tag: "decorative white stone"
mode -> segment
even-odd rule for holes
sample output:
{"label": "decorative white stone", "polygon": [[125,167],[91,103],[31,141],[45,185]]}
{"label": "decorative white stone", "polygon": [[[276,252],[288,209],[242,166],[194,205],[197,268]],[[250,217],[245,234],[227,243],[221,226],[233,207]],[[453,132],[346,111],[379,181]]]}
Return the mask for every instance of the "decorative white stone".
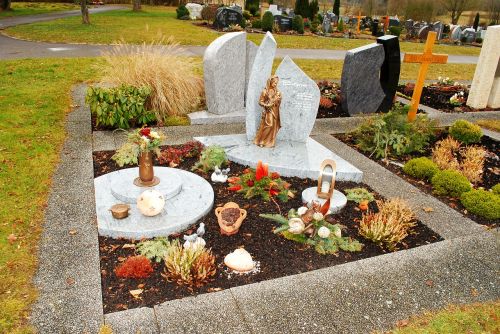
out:
{"label": "decorative white stone", "polygon": [[500,108],[500,25],[488,27],[482,46],[478,62],[469,94],[467,102],[468,106],[478,109],[489,107],[496,108]]}
{"label": "decorative white stone", "polygon": [[250,254],[243,248],[240,248],[227,255],[224,259],[224,264],[229,268],[236,271],[241,272],[246,272],[250,271],[254,268],[255,264]]}
{"label": "decorative white stone", "polygon": [[245,77],[245,102],[246,100],[246,96],[248,88],[248,84],[250,75],[258,48],[258,47],[255,43],[251,41],[247,41],[246,48],[246,56]]}
{"label": "decorative white stone", "polygon": [[123,202],[133,204],[131,203],[136,203],[138,197],[147,189],[153,189],[159,191],[167,200],[178,194],[182,188],[182,180],[180,176],[173,171],[163,171],[162,175],[156,177],[160,177],[160,182],[158,185],[151,187],[140,187],[133,184],[133,180],[139,175],[136,169],[132,168],[127,168],[109,174],[111,192],[116,199]]}
{"label": "decorative white stone", "polygon": [[190,18],[193,20],[200,19],[202,18],[201,12],[202,12],[203,7],[201,4],[191,3],[187,3],[185,6],[187,10],[188,8]]}
{"label": "decorative white stone", "polygon": [[269,164],[269,170],[278,172],[283,176],[318,179],[320,164],[326,159],[333,159],[336,163],[337,169],[336,180],[345,181],[362,182],[363,172],[314,140],[310,138],[304,143],[300,142],[277,142],[275,148],[262,148],[255,145],[242,134],[234,134],[232,135],[225,135],[202,137],[195,137],[194,139],[199,141],[205,145],[218,145],[224,148],[228,159],[237,163],[255,168],[259,160]]}
{"label": "decorative white stone", "polygon": [[[338,190],[334,190],[330,202],[329,214],[333,214],[337,213],[344,208],[347,203],[347,199],[345,195]],[[305,203],[309,203],[313,201],[319,202],[322,206],[326,201],[326,199],[319,198],[316,194],[317,192],[317,187],[312,187],[305,189],[302,193],[302,201]]]}
{"label": "decorative white stone", "polygon": [[282,100],[280,108],[280,116],[281,128],[278,133],[277,140],[290,141],[306,142],[314,126],[318,110],[320,98],[320,91],[316,82],[311,79],[292,61],[290,57],[286,56],[276,70],[276,75],[279,77],[278,88],[282,95]]}
{"label": "decorative white stone", "polygon": [[245,109],[244,108],[245,70],[246,62],[246,32],[235,32],[225,34],[218,38],[209,45],[205,52],[203,61],[204,67],[204,77],[206,101],[208,112],[219,115],[237,112]]}
{"label": "decorative white stone", "polygon": [[[142,215],[135,204],[131,204],[130,214],[127,218],[119,220],[113,218],[109,209],[113,204],[121,203],[110,192],[112,175],[117,172],[109,173],[94,179],[98,231],[100,235],[116,238],[120,237],[133,239],[150,238],[160,236],[167,236],[174,233],[179,233],[187,229],[212,210],[214,198],[214,193],[211,185],[203,178],[193,173],[178,169],[163,167],[154,167],[154,172],[162,181],[173,172],[180,177],[182,184],[182,189],[177,195],[166,201],[165,208],[158,216],[148,217]],[[132,168],[134,177],[138,174],[138,168]],[[133,178],[127,181],[132,184]]]}
{"label": "decorative white stone", "polygon": [[267,32],[258,49],[254,59],[248,82],[248,87],[246,97],[246,131],[248,139],[254,139],[259,126],[262,110],[259,104],[259,99],[262,92],[266,85],[266,83],[272,73],[272,67],[277,47],[276,41],[271,33]]}
{"label": "decorative white stone", "polygon": [[137,207],[140,212],[144,215],[150,217],[156,216],[156,215],[160,214],[163,209],[165,205],[165,199],[163,195],[159,191],[152,189],[148,189],[143,192],[137,199]]}

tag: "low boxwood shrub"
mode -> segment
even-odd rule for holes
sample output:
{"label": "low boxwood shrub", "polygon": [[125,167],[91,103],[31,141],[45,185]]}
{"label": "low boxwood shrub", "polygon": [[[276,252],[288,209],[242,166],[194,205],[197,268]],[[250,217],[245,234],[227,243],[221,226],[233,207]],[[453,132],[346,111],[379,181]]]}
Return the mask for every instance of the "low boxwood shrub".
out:
{"label": "low boxwood shrub", "polygon": [[488,191],[481,189],[473,190],[463,193],[461,197],[461,202],[466,209],[470,212],[478,216],[493,220],[500,218],[500,195],[493,192]]}
{"label": "low boxwood shrub", "polygon": [[262,30],[268,32],[272,32],[273,28],[274,21],[274,17],[272,13],[270,11],[266,11],[263,16],[261,27],[262,25]]}
{"label": "low boxwood shrub", "polygon": [[189,11],[184,5],[180,5],[176,10],[176,15],[177,19],[184,19],[186,16],[189,17]]}
{"label": "low boxwood shrub", "polygon": [[497,183],[496,185],[491,188],[491,189],[495,194],[500,195],[500,183]]}
{"label": "low boxwood shrub", "polygon": [[96,124],[115,128],[127,129],[133,126],[141,126],[152,122],[156,120],[155,113],[147,110],[145,103],[151,94],[151,90],[148,86],[138,87],[123,85],[113,88],[89,87],[87,91],[86,102],[90,107],[91,113],[96,116]]}
{"label": "low boxwood shrub", "polygon": [[252,22],[252,28],[259,29],[263,28],[262,27],[262,21],[258,19],[253,21]]}
{"label": "low boxwood shrub", "polygon": [[304,21],[301,15],[296,15],[292,20],[292,30],[296,31],[297,33],[302,34],[304,33]]}
{"label": "low boxwood shrub", "polygon": [[423,179],[430,180],[439,170],[438,166],[430,159],[426,157],[421,157],[419,158],[415,158],[408,161],[403,167],[403,171],[407,174],[418,179]]}
{"label": "low boxwood shrub", "polygon": [[480,142],[481,138],[483,135],[481,128],[477,125],[465,120],[460,119],[460,120],[455,121],[449,130],[449,134],[455,139],[466,145]]}
{"label": "low boxwood shrub", "polygon": [[431,181],[433,188],[434,193],[438,195],[451,196],[451,197],[460,198],[462,194],[471,190],[472,188],[467,178],[458,172],[453,170],[445,170],[437,172],[432,178]]}

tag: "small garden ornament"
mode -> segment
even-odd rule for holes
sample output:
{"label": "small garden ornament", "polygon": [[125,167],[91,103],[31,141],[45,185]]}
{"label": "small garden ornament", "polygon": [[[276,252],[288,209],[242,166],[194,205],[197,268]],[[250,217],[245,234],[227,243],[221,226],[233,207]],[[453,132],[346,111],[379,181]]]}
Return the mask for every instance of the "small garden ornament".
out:
{"label": "small garden ornament", "polygon": [[183,243],[183,248],[188,249],[192,247],[201,247],[201,248],[205,247],[206,243],[204,239],[202,237],[205,233],[205,225],[204,223],[200,223],[200,225],[196,232],[190,235],[184,235],[183,238],[185,241],[184,245]]}
{"label": "small garden ornament", "polygon": [[282,97],[277,87],[279,79],[276,75],[268,79],[265,89],[262,92],[258,104],[264,108],[259,128],[254,140],[254,144],[261,147],[271,148],[275,146],[276,138],[278,132],[281,126],[280,119],[280,106]]}
{"label": "small garden ornament", "polygon": [[219,207],[215,209],[215,213],[217,217],[220,228],[220,234],[229,236],[236,234],[239,230],[239,229],[247,215],[247,211],[240,208],[238,204],[233,202],[227,202],[223,207]]}
{"label": "small garden ornament", "polygon": [[222,169],[221,171],[220,167],[216,166],[213,173],[212,172],[211,178],[212,182],[217,182],[224,183],[226,182],[228,178],[228,174],[230,170],[230,168]]}
{"label": "small garden ornament", "polygon": [[163,195],[159,191],[152,189],[148,189],[139,196],[137,200],[137,207],[142,214],[146,216],[151,216],[149,217],[155,216],[161,213],[165,205],[165,199]]}

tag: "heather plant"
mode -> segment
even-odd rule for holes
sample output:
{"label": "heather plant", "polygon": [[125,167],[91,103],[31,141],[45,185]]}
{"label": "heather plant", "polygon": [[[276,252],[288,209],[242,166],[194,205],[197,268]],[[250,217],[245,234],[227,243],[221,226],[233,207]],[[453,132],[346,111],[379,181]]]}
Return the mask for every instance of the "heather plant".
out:
{"label": "heather plant", "polygon": [[206,173],[213,171],[216,167],[220,167],[224,166],[228,164],[228,160],[224,149],[217,145],[212,145],[206,147],[201,153],[199,161],[193,166],[192,170],[195,171],[197,170]]}
{"label": "heather plant", "polygon": [[439,171],[439,167],[430,159],[426,157],[418,157],[420,158],[415,158],[408,161],[403,167],[403,171],[407,174],[418,179],[422,179],[429,180]]}
{"label": "heather plant", "polygon": [[410,234],[412,229],[415,225],[415,215],[409,205],[404,201],[398,198],[387,201],[376,201],[380,212],[374,213],[368,213],[363,215],[359,227],[359,231],[360,235],[382,247],[392,251],[396,250],[398,245]]}
{"label": "heather plant", "polygon": [[190,290],[200,287],[209,282],[216,273],[215,258],[211,251],[203,247],[193,247],[185,248],[180,244],[179,240],[171,242],[164,257],[165,265],[165,269],[162,275],[165,278],[169,281],[175,282],[179,285],[186,285]]}
{"label": "heather plant", "polygon": [[396,105],[392,110],[387,113],[374,117],[368,119],[355,130],[352,133],[356,143],[362,151],[369,153],[377,158],[387,158],[390,156],[401,156],[417,152],[422,152],[429,144],[435,133],[436,123],[432,121],[425,115],[417,115],[417,118],[412,122],[407,121],[407,116],[408,106]]}
{"label": "heather plant", "polygon": [[156,112],[158,122],[162,122],[169,116],[180,116],[185,115],[195,110],[203,99],[203,80],[194,73],[197,65],[193,59],[182,55],[183,49],[171,39],[160,38],[159,40],[150,44],[129,45],[122,41],[112,48],[110,52],[103,53],[107,64],[104,68],[105,75],[104,80],[119,85],[123,84],[138,87],[148,86],[151,90],[151,94],[148,100],[147,108]]}
{"label": "heather plant", "polygon": [[171,167],[175,167],[179,165],[184,159],[189,158],[198,157],[201,153],[203,149],[203,144],[197,141],[190,141],[178,147],[170,146],[165,149],[162,149],[160,155],[158,156],[158,160],[160,164],[167,164]]}
{"label": "heather plant", "polygon": [[464,207],[470,212],[474,214],[491,220],[500,219],[500,195],[494,192],[487,191],[482,189],[474,189],[470,191],[462,194],[461,198],[461,202]]}
{"label": "heather plant", "polygon": [[141,255],[138,256],[133,256],[128,258],[114,270],[117,277],[124,278],[136,278],[134,279],[142,278],[146,278],[150,276],[153,271],[150,260]]}

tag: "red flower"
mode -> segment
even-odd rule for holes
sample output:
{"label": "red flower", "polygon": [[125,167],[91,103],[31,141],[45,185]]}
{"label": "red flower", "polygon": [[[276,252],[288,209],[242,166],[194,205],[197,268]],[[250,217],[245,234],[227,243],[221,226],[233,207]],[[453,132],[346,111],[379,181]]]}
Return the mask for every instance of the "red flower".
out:
{"label": "red flower", "polygon": [[270,196],[274,196],[279,194],[279,191],[275,189],[271,188],[269,190],[269,194]]}
{"label": "red flower", "polygon": [[238,182],[239,180],[240,182],[240,177],[234,176],[233,177],[229,177],[227,181],[229,182],[227,183],[233,184]]}
{"label": "red flower", "polygon": [[277,179],[280,178],[280,174],[277,172],[272,172],[271,174],[271,178],[273,179]]}
{"label": "red flower", "polygon": [[247,182],[247,186],[252,187],[254,186],[254,181],[252,180],[248,180]]}
{"label": "red flower", "polygon": [[257,164],[255,177],[256,181],[258,181],[262,179],[264,177],[268,176],[268,164],[263,164],[262,161],[259,160]]}
{"label": "red flower", "polygon": [[240,185],[236,185],[229,187],[228,190],[233,191],[238,191],[242,189],[242,186]]}
{"label": "red flower", "polygon": [[247,169],[243,170],[243,174],[247,174],[251,172],[251,171],[249,168],[245,168]]}
{"label": "red flower", "polygon": [[149,128],[145,127],[147,128],[142,128],[140,131],[140,135],[143,136],[149,137],[148,136],[150,135],[151,129],[152,128]]}

